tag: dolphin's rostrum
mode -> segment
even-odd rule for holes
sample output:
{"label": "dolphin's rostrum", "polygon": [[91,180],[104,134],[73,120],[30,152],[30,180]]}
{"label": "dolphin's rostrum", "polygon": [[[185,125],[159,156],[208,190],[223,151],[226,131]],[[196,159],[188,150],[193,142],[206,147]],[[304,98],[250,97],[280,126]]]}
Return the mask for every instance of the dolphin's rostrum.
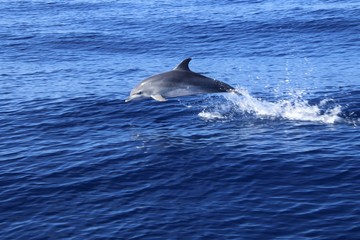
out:
{"label": "dolphin's rostrum", "polygon": [[134,99],[141,98],[152,98],[158,101],[166,101],[166,98],[192,95],[208,93],[233,92],[237,93],[237,91],[231,86],[223,82],[201,75],[190,70],[188,65],[192,58],[187,58],[180,63],[177,67],[170,71],[158,74],[150,77],[144,80],[132,90],[129,97],[124,101],[128,102]]}

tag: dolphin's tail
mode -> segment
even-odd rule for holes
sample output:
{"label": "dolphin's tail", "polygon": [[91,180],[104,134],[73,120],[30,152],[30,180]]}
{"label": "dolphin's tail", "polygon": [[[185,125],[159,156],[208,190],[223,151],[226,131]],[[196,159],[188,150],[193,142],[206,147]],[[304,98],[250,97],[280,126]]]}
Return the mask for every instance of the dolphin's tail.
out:
{"label": "dolphin's tail", "polygon": [[234,88],[233,88],[228,91],[228,92],[238,94],[236,95],[242,96],[243,94]]}

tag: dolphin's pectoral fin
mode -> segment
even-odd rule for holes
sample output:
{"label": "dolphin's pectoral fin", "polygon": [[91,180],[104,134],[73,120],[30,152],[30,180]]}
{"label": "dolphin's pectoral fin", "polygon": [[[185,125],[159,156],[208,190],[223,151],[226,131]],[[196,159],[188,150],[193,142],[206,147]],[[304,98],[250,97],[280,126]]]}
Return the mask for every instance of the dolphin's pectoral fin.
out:
{"label": "dolphin's pectoral fin", "polygon": [[167,99],[166,99],[162,96],[159,94],[155,94],[157,95],[151,95],[151,98],[155,99],[154,100],[162,102],[167,101]]}

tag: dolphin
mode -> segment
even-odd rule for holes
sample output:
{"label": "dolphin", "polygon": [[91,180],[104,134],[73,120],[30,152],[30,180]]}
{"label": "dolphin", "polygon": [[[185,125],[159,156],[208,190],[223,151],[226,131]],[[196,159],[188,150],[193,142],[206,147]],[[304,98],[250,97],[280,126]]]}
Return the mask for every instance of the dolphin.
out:
{"label": "dolphin", "polygon": [[157,101],[163,102],[167,100],[166,98],[210,93],[231,92],[239,94],[235,88],[225,83],[202,75],[191,71],[188,65],[192,58],[187,58],[177,65],[173,70],[155,75],[145,79],[132,90],[129,97],[124,102],[128,102],[134,99],[143,98],[152,98]]}

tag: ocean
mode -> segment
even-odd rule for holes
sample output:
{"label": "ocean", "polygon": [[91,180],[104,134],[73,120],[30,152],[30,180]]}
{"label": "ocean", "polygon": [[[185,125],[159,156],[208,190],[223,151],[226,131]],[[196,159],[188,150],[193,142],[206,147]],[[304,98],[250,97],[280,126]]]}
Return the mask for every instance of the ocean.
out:
{"label": "ocean", "polygon": [[[86,0],[59,1],[47,0],[2,0],[0,7],[0,239],[239,239],[360,239],[360,2],[356,0],[271,0],[204,1]],[[125,103],[131,89],[144,79],[155,74],[171,70],[184,59],[192,57],[190,68],[194,71],[235,86],[242,95],[227,93],[170,98],[165,103],[147,99]]]}

